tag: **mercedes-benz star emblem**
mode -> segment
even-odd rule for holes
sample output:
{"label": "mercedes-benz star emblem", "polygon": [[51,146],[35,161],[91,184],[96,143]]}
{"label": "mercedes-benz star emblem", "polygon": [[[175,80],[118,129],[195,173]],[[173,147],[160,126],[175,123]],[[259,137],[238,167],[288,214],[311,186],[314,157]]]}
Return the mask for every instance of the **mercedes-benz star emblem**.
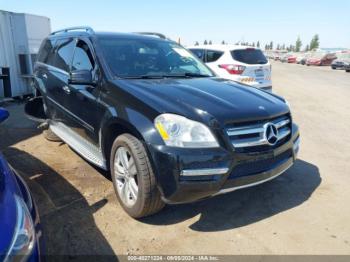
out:
{"label": "mercedes-benz star emblem", "polygon": [[275,145],[277,143],[278,139],[278,130],[276,126],[272,123],[269,123],[265,124],[265,138],[269,145]]}

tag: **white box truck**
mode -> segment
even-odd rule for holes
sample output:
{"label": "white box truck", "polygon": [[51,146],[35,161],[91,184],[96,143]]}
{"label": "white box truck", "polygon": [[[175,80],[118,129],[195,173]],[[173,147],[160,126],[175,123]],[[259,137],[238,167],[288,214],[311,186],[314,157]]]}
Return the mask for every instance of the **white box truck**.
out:
{"label": "white box truck", "polygon": [[50,19],[46,17],[29,14],[8,12],[0,10],[0,99],[7,97],[16,97],[31,94],[33,91],[30,84],[32,79],[33,66],[42,40],[51,33]]}

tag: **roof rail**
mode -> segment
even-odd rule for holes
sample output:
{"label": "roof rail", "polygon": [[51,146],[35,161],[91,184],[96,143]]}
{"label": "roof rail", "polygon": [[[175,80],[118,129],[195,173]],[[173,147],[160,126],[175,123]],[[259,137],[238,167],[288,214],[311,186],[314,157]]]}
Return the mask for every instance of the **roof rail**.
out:
{"label": "roof rail", "polygon": [[49,35],[54,35],[60,33],[65,33],[71,31],[76,31],[80,30],[82,31],[86,31],[87,33],[94,34],[94,30],[90,27],[86,26],[82,26],[78,27],[72,27],[59,30],[53,32]]}
{"label": "roof rail", "polygon": [[137,34],[145,35],[156,36],[162,39],[167,39],[165,35],[160,33],[152,32],[134,32]]}

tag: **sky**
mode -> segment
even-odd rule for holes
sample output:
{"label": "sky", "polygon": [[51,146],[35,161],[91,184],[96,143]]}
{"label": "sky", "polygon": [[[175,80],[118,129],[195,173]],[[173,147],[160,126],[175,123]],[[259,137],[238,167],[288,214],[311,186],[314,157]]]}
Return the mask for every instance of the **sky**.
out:
{"label": "sky", "polygon": [[309,44],[313,35],[319,34],[320,40],[320,47],[337,48],[337,47],[350,48],[350,0],[295,0],[291,1],[263,0],[239,0],[213,0],[209,1],[203,0],[178,0],[174,1],[154,0],[133,1],[107,0],[92,1],[86,0],[31,0],[0,0],[0,10],[48,16],[51,20],[51,26],[52,30],[81,25],[89,25],[97,31],[114,31],[125,32],[146,31],[161,32],[176,41],[180,36],[182,45],[192,45],[197,41],[202,44],[204,40],[210,40],[214,43],[220,43],[224,41],[230,43],[234,43],[239,41],[252,42],[260,41],[263,46],[271,41],[276,45],[285,43],[287,45],[294,44],[299,35],[304,47]]}

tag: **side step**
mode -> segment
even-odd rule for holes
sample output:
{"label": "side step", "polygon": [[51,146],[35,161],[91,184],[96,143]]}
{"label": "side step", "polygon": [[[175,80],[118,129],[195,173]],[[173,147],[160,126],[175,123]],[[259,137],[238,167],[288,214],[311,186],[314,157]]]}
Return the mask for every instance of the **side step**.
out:
{"label": "side step", "polygon": [[84,158],[88,161],[92,163],[105,170],[107,170],[106,160],[104,158],[102,153],[100,149],[79,135],[71,129],[62,123],[53,121],[50,121],[50,126],[51,130],[67,144],[71,147]]}

